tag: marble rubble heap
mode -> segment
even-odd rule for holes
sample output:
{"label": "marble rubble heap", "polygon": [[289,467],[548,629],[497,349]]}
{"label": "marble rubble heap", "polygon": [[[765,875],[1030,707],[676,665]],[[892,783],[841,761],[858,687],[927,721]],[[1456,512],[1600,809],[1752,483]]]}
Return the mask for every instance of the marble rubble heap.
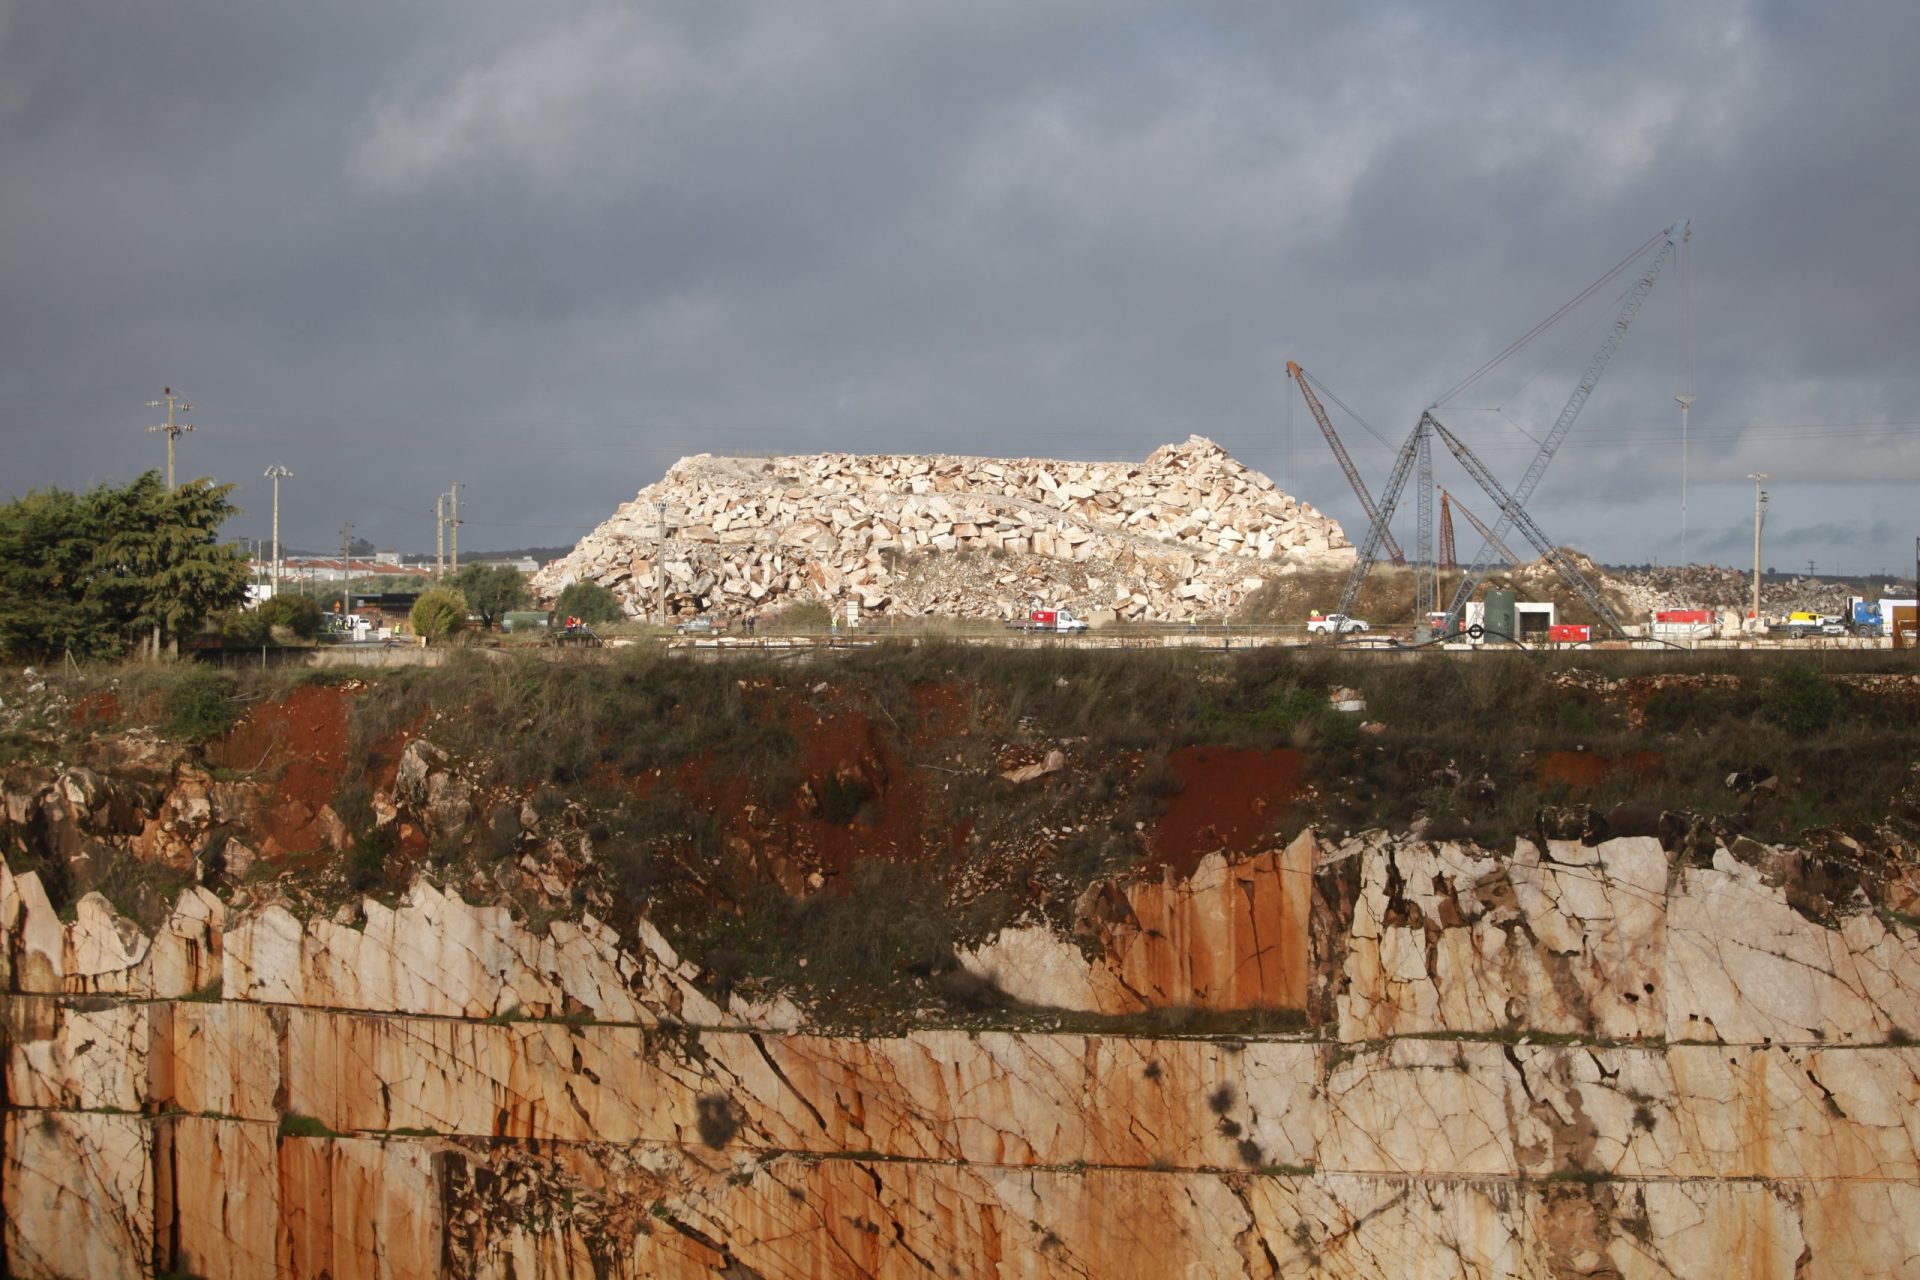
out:
{"label": "marble rubble heap", "polygon": [[1271,576],[1296,569],[1346,569],[1355,552],[1338,523],[1284,492],[1202,436],[1156,449],[1144,462],[1085,462],[930,455],[806,455],[762,459],[700,455],[681,460],[558,560],[535,574],[535,590],[549,598],[577,580],[613,589],[633,617],[653,613],[662,591],[670,614],[748,615],[808,601],[894,616],[1010,617],[1038,602],[1131,620],[1164,620],[1229,613]]}

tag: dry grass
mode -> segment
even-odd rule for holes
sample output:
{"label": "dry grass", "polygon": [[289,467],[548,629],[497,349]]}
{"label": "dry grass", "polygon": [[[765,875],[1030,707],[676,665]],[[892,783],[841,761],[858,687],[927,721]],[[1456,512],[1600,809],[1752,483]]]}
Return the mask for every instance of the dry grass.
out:
{"label": "dry grass", "polygon": [[[1345,571],[1308,571],[1275,578],[1249,597],[1236,617],[1239,622],[1268,625],[1302,625],[1312,611],[1331,612],[1337,610],[1349,576]],[[1352,613],[1377,625],[1410,626],[1416,622],[1417,586],[1414,569],[1376,562],[1364,581]],[[1576,624],[1599,622],[1598,617],[1545,561],[1533,561],[1511,570],[1490,572],[1474,598],[1481,598],[1488,588],[1511,588],[1521,600],[1554,602],[1561,621]],[[1605,582],[1597,569],[1582,554],[1563,547],[1617,613],[1626,618],[1629,604],[1624,596]],[[1463,577],[1463,570],[1449,570],[1440,575],[1435,608],[1444,609]]]}

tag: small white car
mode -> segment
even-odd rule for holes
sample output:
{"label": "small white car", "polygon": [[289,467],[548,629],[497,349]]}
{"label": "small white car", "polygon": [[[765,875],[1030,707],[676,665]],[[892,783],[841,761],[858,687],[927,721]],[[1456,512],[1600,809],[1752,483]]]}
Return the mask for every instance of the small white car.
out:
{"label": "small white car", "polygon": [[1371,625],[1365,620],[1338,613],[1326,615],[1317,615],[1310,617],[1307,626],[1308,635],[1319,634],[1339,635],[1368,632]]}

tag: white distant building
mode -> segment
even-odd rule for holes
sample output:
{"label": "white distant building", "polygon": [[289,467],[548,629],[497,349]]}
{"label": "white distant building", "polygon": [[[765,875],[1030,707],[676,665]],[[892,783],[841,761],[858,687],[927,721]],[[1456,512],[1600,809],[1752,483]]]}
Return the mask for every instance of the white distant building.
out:
{"label": "white distant building", "polygon": [[[392,560],[355,558],[347,562],[336,558],[287,558],[282,561],[282,584],[339,582],[344,578],[361,579],[378,579],[403,582],[431,580],[433,574],[429,568],[399,564],[397,553],[381,553],[394,555]],[[266,561],[254,561],[253,568],[256,576],[266,578],[271,576],[271,563]]]}

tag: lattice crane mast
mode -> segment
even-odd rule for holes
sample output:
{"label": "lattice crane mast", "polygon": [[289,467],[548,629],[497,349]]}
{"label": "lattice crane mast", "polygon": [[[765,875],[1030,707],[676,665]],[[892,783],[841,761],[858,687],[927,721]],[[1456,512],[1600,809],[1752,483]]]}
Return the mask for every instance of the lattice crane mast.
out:
{"label": "lattice crane mast", "polygon": [[1371,522],[1381,528],[1381,540],[1395,565],[1405,565],[1404,554],[1389,530],[1380,525],[1379,511],[1358,470],[1336,432],[1325,409],[1309,384],[1305,371],[1297,362],[1288,361],[1287,373],[1296,383],[1311,413],[1331,448],[1349,483]]}
{"label": "lattice crane mast", "polygon": [[1437,421],[1433,420],[1433,428],[1468,473],[1500,508],[1503,521],[1516,527],[1561,575],[1563,579],[1599,617],[1619,635],[1625,636],[1625,627],[1602,595],[1559,548],[1551,541],[1519,503],[1516,496],[1508,492],[1469,448]]}
{"label": "lattice crane mast", "polygon": [[1437,561],[1438,570],[1451,571],[1456,568],[1456,554],[1450,495],[1443,489],[1441,493]]}
{"label": "lattice crane mast", "polygon": [[[1538,450],[1522,480],[1511,492],[1492,531],[1456,591],[1447,610],[1447,630],[1454,629],[1464,605],[1487,574],[1494,542],[1522,520],[1527,502],[1619,346],[1628,327],[1643,304],[1657,276],[1690,232],[1687,218],[1670,225],[1656,255],[1630,289],[1622,307],[1603,342],[1555,423],[1540,443]],[[1545,328],[1543,324],[1449,393],[1440,404],[1477,379]],[[1547,324],[1574,305],[1570,303]],[[1598,282],[1579,297],[1585,297],[1597,286]],[[1602,616],[1613,622],[1610,610]],[[1449,448],[1457,443],[1448,435]]]}
{"label": "lattice crane mast", "polygon": [[1367,534],[1357,552],[1355,562],[1344,589],[1338,612],[1350,616],[1373,559],[1377,555],[1402,493],[1420,455],[1430,415],[1424,414],[1397,453],[1393,470],[1383,491],[1383,499],[1378,514],[1370,525]]}

